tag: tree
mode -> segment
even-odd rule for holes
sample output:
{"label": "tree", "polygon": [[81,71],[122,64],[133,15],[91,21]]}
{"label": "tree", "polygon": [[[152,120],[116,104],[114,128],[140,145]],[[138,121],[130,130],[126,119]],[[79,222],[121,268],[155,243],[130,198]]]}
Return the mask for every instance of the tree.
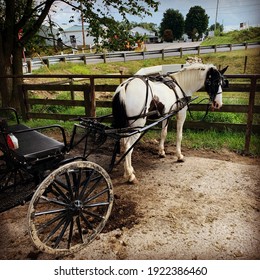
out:
{"label": "tree", "polygon": [[[75,1],[65,0],[0,0],[0,101],[2,107],[8,106],[12,106],[19,110],[20,108],[19,98],[17,90],[17,85],[22,83],[21,78],[17,77],[22,75],[22,63],[23,49],[30,41],[38,31],[51,9],[60,4],[71,6],[75,10],[80,11],[84,16],[85,21],[89,23],[90,27],[94,30],[99,30],[100,26],[104,25],[114,17],[110,15],[110,10],[117,10],[123,19],[127,19],[127,14],[138,15],[148,14],[151,15],[150,9],[154,10],[158,9],[159,2],[155,0],[144,0],[140,1],[132,0],[104,0],[101,2],[97,0],[79,0]],[[16,76],[15,79],[9,76]]]}
{"label": "tree", "polygon": [[215,29],[215,24],[212,24],[208,29],[208,31],[216,31],[216,34],[214,35],[219,35],[223,32],[224,28],[223,24],[221,24],[217,22],[216,24],[216,28]]}
{"label": "tree", "polygon": [[194,39],[198,39],[198,38],[202,37],[202,34],[205,33],[208,27],[209,17],[203,8],[199,6],[193,6],[195,7],[191,7],[187,15],[186,14],[185,25],[185,31],[190,38],[194,41]]}
{"label": "tree", "polygon": [[173,38],[178,39],[179,39],[182,37],[184,30],[184,18],[182,14],[177,10],[172,9],[168,9],[163,15],[163,17],[162,21],[160,25],[160,35],[163,36],[165,31],[165,30],[169,29],[172,31],[173,37]]}
{"label": "tree", "polygon": [[164,41],[169,42],[173,42],[173,33],[171,29],[165,29],[163,35],[163,37]]}

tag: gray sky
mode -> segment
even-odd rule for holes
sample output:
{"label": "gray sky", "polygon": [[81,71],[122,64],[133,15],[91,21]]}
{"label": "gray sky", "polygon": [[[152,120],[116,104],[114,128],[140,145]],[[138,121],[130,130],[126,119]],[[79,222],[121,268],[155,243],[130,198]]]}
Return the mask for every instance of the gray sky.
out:
{"label": "gray sky", "polygon": [[[152,17],[146,17],[142,19],[138,17],[129,16],[129,21],[142,22],[153,22],[159,26],[163,17],[163,13],[168,9],[180,10],[178,11],[183,14],[185,20],[186,15],[191,7],[196,6],[200,6],[205,9],[206,13],[209,17],[209,26],[215,23],[216,15],[217,10],[217,22],[224,25],[226,31],[235,29],[239,29],[239,24],[244,22],[251,26],[260,26],[260,0],[161,0],[158,12],[154,12]],[[59,11],[55,16],[55,18],[59,24],[67,23],[68,25],[72,25],[68,23],[70,15],[73,14],[69,7],[64,7],[63,11]],[[112,14],[116,20],[121,20],[121,19],[116,11],[112,13]],[[217,2],[219,2],[218,9],[217,8]],[[73,24],[78,24],[77,22]]]}

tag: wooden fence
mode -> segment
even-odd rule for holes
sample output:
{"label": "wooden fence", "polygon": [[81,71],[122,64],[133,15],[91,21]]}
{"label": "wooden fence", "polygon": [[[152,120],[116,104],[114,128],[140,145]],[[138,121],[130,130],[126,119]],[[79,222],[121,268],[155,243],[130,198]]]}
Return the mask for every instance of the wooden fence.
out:
{"label": "wooden fence", "polygon": [[[96,117],[96,107],[111,107],[111,100],[96,100],[96,92],[114,92],[118,84],[124,79],[130,77],[129,75],[31,75],[23,77],[28,78],[46,79],[55,78],[64,78],[63,82],[43,83],[39,84],[29,83],[24,83],[19,87],[22,109],[22,116],[24,120],[33,119],[44,119],[67,120],[78,117],[78,115],[71,115],[59,113],[54,113],[34,112],[30,109],[35,105],[50,106],[56,105],[65,106],[80,106],[85,108],[85,116]],[[220,123],[187,121],[184,128],[199,129],[206,129],[213,128],[217,130],[223,130],[227,129],[245,132],[245,152],[249,152],[251,133],[260,133],[260,124],[253,124],[253,119],[255,115],[260,113],[260,105],[255,104],[256,95],[260,90],[260,84],[256,82],[260,79],[260,74],[255,75],[226,75],[231,81],[229,88],[225,89],[225,92],[243,92],[248,98],[248,105],[230,104],[225,104],[220,110],[214,111],[220,114],[223,113],[242,113],[247,114],[247,122],[243,124]],[[28,96],[30,91],[63,91],[70,92],[71,97],[70,100],[62,100],[45,98],[33,98]],[[205,110],[205,105],[195,104],[192,107],[192,111],[201,111]],[[111,79],[115,80],[115,85],[101,84],[104,79]],[[74,95],[77,91],[83,92],[83,96],[82,100],[75,100]],[[74,84],[73,81],[86,78],[87,83],[83,84]]]}

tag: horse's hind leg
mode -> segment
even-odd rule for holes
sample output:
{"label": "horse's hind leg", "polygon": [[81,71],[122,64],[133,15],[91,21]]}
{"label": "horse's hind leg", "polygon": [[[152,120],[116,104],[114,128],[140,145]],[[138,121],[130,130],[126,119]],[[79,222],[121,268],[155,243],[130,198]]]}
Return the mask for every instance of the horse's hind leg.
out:
{"label": "horse's hind leg", "polygon": [[127,180],[129,183],[133,183],[134,184],[138,182],[134,173],[134,169],[132,165],[132,156],[133,148],[131,148],[136,140],[136,135],[124,139],[124,151],[125,153],[128,152],[125,158],[124,167],[124,176]]}
{"label": "horse's hind leg", "polygon": [[179,162],[183,162],[184,161],[184,157],[181,152],[181,145],[183,130],[183,125],[185,121],[186,117],[186,108],[184,108],[178,112],[176,117],[177,121],[177,127],[176,144],[176,151],[177,159]]}
{"label": "horse's hind leg", "polygon": [[161,157],[165,157],[165,152],[164,145],[167,134],[168,124],[167,125],[167,120],[166,120],[162,122],[162,127],[160,140],[159,147],[159,156]]}

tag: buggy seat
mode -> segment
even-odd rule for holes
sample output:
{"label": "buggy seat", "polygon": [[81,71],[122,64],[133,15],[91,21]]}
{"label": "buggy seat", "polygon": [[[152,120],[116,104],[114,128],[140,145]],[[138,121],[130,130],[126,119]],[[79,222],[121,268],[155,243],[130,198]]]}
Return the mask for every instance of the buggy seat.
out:
{"label": "buggy seat", "polygon": [[[16,158],[20,161],[31,161],[47,159],[57,155],[61,155],[65,153],[67,147],[65,134],[64,130],[61,126],[57,125],[43,126],[45,127],[30,128],[20,123],[15,109],[11,108],[0,108],[0,113],[4,114],[4,118],[2,115],[0,126],[0,150],[5,153],[9,154],[12,158]],[[63,142],[54,139],[42,133],[45,129],[58,129],[63,138]],[[17,138],[18,142],[18,149],[13,149],[9,148],[7,138],[8,134],[13,134]],[[15,116],[11,118],[10,118],[10,114]],[[10,119],[12,120],[10,123]]]}
{"label": "buggy seat", "polygon": [[8,127],[8,132],[13,133],[18,140],[19,148],[15,150],[15,153],[23,157],[27,160],[34,160],[44,158],[56,154],[63,153],[65,149],[65,143],[60,142],[41,133],[35,130],[31,129],[26,126],[21,124],[19,124]]}

